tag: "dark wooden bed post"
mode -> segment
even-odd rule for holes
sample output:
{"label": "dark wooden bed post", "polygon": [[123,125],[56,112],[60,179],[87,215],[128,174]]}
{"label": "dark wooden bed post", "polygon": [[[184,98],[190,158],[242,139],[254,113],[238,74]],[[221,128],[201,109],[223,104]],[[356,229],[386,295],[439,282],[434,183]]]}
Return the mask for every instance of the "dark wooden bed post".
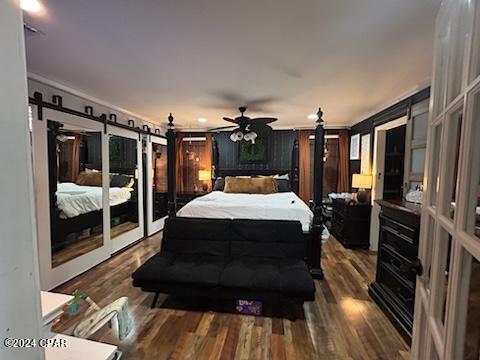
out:
{"label": "dark wooden bed post", "polygon": [[320,107],[317,113],[318,118],[316,122],[317,124],[315,131],[314,162],[314,177],[313,181],[314,187],[313,192],[314,210],[314,216],[312,232],[311,260],[310,263],[312,276],[317,279],[323,279],[323,272],[321,268],[321,246],[323,227],[322,205],[323,197],[323,174],[324,140],[323,113]]}
{"label": "dark wooden bed post", "polygon": [[291,183],[293,192],[298,195],[299,193],[299,145],[298,134],[296,138],[295,138],[292,150],[292,158],[291,165],[292,163],[291,176]]}
{"label": "dark wooden bed post", "polygon": [[218,177],[219,161],[219,153],[218,144],[214,136],[212,134],[212,174],[213,179],[216,179]]}
{"label": "dark wooden bed post", "polygon": [[167,169],[168,203],[168,216],[172,217],[176,216],[176,210],[177,206],[176,201],[176,134],[173,121],[174,119],[171,113],[168,117],[168,129],[166,134],[167,140]]}

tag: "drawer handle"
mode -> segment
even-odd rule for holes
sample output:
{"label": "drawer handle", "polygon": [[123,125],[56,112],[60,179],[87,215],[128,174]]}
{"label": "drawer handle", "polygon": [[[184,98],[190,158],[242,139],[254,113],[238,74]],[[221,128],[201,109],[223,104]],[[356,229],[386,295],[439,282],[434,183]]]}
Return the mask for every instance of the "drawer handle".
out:
{"label": "drawer handle", "polygon": [[415,262],[414,260],[413,267],[413,268],[417,276],[421,276],[423,273],[423,267],[421,262],[420,259],[417,258]]}
{"label": "drawer handle", "polygon": [[407,304],[412,302],[413,300],[413,298],[412,297],[408,297],[408,298],[402,295],[401,290],[402,289],[398,287],[396,290],[397,290],[397,294],[400,299],[405,303]]}

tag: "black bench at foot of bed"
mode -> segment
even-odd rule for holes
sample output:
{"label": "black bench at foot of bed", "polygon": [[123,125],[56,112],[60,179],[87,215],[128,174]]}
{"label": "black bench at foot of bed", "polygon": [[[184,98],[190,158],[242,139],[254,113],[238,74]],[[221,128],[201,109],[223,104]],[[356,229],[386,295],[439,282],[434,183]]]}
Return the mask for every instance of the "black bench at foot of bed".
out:
{"label": "black bench at foot of bed", "polygon": [[[305,248],[301,225],[298,221],[205,219],[175,217],[167,219],[164,228],[161,252],[155,255],[132,274],[134,286],[142,288],[143,291],[186,296],[267,301],[298,302],[313,301],[315,289],[313,279],[305,263]],[[156,295],[152,307],[157,299]]]}

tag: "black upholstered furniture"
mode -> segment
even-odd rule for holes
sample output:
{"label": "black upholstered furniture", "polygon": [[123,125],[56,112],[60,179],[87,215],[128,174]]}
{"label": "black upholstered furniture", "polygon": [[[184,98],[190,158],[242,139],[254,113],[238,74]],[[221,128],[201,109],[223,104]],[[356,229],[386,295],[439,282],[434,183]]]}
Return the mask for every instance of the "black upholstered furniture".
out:
{"label": "black upholstered furniture", "polygon": [[300,222],[293,221],[205,219],[173,217],[166,220],[161,250],[132,274],[134,286],[141,287],[143,291],[153,292],[157,294],[152,305],[154,306],[159,292],[183,296],[270,301],[301,302],[313,300],[315,289],[311,274],[304,261],[305,249]]}

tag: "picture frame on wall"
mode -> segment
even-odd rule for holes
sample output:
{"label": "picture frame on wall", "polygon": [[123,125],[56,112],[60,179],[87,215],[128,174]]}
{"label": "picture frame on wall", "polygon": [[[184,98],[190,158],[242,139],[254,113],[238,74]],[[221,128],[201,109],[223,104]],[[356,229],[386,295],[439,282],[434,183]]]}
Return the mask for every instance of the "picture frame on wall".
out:
{"label": "picture frame on wall", "polygon": [[370,134],[366,134],[361,137],[361,163],[360,170],[361,174],[370,174],[371,172],[370,154],[371,150],[371,138]]}
{"label": "picture frame on wall", "polygon": [[360,160],[360,134],[355,134],[350,137],[350,160]]}

